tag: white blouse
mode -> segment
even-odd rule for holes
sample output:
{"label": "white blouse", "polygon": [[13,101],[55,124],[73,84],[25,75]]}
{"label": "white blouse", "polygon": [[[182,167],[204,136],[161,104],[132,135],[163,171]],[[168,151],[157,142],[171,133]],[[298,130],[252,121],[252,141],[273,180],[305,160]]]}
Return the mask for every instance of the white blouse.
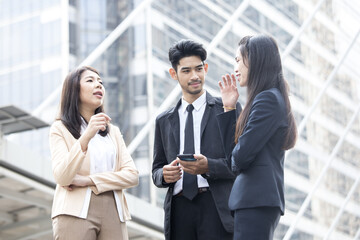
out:
{"label": "white blouse", "polygon": [[[104,137],[97,133],[90,141],[89,140],[87,154],[90,154],[90,175],[98,173],[114,171],[115,167],[115,163],[117,155],[117,151],[115,145],[111,139],[108,135]],[[83,207],[79,217],[86,219],[87,217],[91,196],[91,191],[90,187],[88,187]],[[124,222],[122,210],[120,202],[118,195],[114,191],[114,196],[119,216],[121,222]],[[83,122],[81,129],[81,133],[82,135],[88,125],[82,118]]]}

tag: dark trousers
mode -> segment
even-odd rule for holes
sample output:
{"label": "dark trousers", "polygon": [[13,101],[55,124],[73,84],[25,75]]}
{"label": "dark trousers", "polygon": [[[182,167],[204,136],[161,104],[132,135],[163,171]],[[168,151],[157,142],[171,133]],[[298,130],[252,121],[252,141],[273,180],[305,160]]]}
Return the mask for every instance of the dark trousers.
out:
{"label": "dark trousers", "polygon": [[241,209],[235,210],[234,219],[234,240],[272,240],[274,231],[279,221],[281,214],[281,210],[277,207],[255,207],[257,208]]}
{"label": "dark trousers", "polygon": [[183,196],[174,196],[172,200],[171,219],[171,240],[231,240],[233,235],[225,230],[219,216],[213,199],[210,191],[206,191],[208,192],[200,193],[191,201]]}

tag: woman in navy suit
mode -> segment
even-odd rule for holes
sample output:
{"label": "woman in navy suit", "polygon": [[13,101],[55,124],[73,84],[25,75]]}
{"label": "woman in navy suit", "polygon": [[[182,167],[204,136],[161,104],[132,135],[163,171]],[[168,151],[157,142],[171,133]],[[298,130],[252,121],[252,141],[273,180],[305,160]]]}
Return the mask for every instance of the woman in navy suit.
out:
{"label": "woman in navy suit", "polygon": [[[241,87],[247,87],[247,98],[245,106],[236,123],[235,138],[235,146],[231,154],[232,171],[236,173],[237,177],[234,183],[229,200],[229,208],[234,211],[234,239],[258,240],[273,239],[273,234],[281,216],[284,212],[284,160],[285,150],[291,149],[295,145],[297,134],[295,121],[291,109],[286,81],[284,80],[280,55],[275,39],[265,35],[248,36],[241,39],[236,54],[235,74],[223,76],[219,84],[225,111],[233,111],[239,95],[236,86],[237,79]],[[226,128],[234,124],[228,114],[218,115],[218,122],[222,131],[226,134]]]}

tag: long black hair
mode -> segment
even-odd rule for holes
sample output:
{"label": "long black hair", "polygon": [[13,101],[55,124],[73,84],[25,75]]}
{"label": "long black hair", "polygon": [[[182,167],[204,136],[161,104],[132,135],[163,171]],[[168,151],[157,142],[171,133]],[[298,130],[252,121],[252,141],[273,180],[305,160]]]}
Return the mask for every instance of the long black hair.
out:
{"label": "long black hair", "polygon": [[293,147],[296,143],[297,133],[295,120],[292,112],[288,94],[288,85],[283,76],[283,72],[282,68],[281,59],[276,41],[272,37],[265,35],[259,35],[255,36],[247,36],[242,38],[239,43],[239,48],[244,64],[248,67],[247,92],[247,100],[245,106],[240,115],[237,121],[236,127],[235,140],[236,144],[243,132],[249,117],[251,106],[257,94],[265,90],[272,88],[277,88],[281,93],[284,99],[286,106],[288,125],[286,136],[283,147],[283,149],[287,150]]}
{"label": "long black hair", "polygon": [[[58,120],[61,120],[65,126],[73,136],[74,138],[79,139],[81,135],[81,128],[82,122],[80,113],[79,109],[80,101],[80,81],[82,73],[88,70],[100,75],[97,70],[91,67],[87,66],[83,66],[72,71],[68,74],[64,81],[62,91],[60,105],[60,112]],[[94,114],[104,112],[103,104],[94,111]],[[106,136],[108,132],[108,125],[104,131],[99,131],[100,136]]]}

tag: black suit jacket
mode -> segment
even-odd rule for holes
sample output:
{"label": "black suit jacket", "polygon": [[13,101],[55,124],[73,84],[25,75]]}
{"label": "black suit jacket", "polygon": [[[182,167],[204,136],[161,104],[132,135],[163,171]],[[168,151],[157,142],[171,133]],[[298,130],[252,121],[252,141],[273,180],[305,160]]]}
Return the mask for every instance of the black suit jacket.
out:
{"label": "black suit jacket", "polygon": [[[212,97],[209,93],[206,93],[206,99],[207,103],[201,124],[201,153],[208,158],[209,176],[203,175],[208,181],[212,196],[216,205],[220,217],[224,227],[229,232],[233,232],[233,218],[228,207],[228,200],[235,176],[232,172],[230,163],[227,159],[224,148],[221,141],[221,136],[216,117],[219,114],[229,115],[229,118],[237,119],[235,111],[224,113],[221,99]],[[164,181],[162,168],[173,161],[179,153],[180,139],[180,129],[178,111],[181,101],[180,100],[175,107],[159,115],[156,120],[154,150],[154,158],[152,170],[153,183],[160,188],[169,188],[164,201],[165,219],[165,235],[166,239],[170,239],[170,227],[171,207],[174,183],[168,184]],[[230,145],[234,140],[234,130],[235,124],[227,129],[223,141]],[[237,105],[238,113],[241,109],[240,104]]]}
{"label": "black suit jacket", "polygon": [[[285,135],[288,126],[287,119],[285,102],[279,90],[274,88],[262,92],[257,95],[254,100],[250,110],[249,118],[242,135],[239,137],[238,142],[232,152],[233,170],[238,176],[237,176],[233,186],[229,201],[229,206],[231,210],[267,206],[280,208],[283,215],[284,211],[284,151],[282,147],[284,143]],[[222,125],[221,131],[227,134],[226,124],[232,124],[234,120],[225,116],[220,116]]]}

